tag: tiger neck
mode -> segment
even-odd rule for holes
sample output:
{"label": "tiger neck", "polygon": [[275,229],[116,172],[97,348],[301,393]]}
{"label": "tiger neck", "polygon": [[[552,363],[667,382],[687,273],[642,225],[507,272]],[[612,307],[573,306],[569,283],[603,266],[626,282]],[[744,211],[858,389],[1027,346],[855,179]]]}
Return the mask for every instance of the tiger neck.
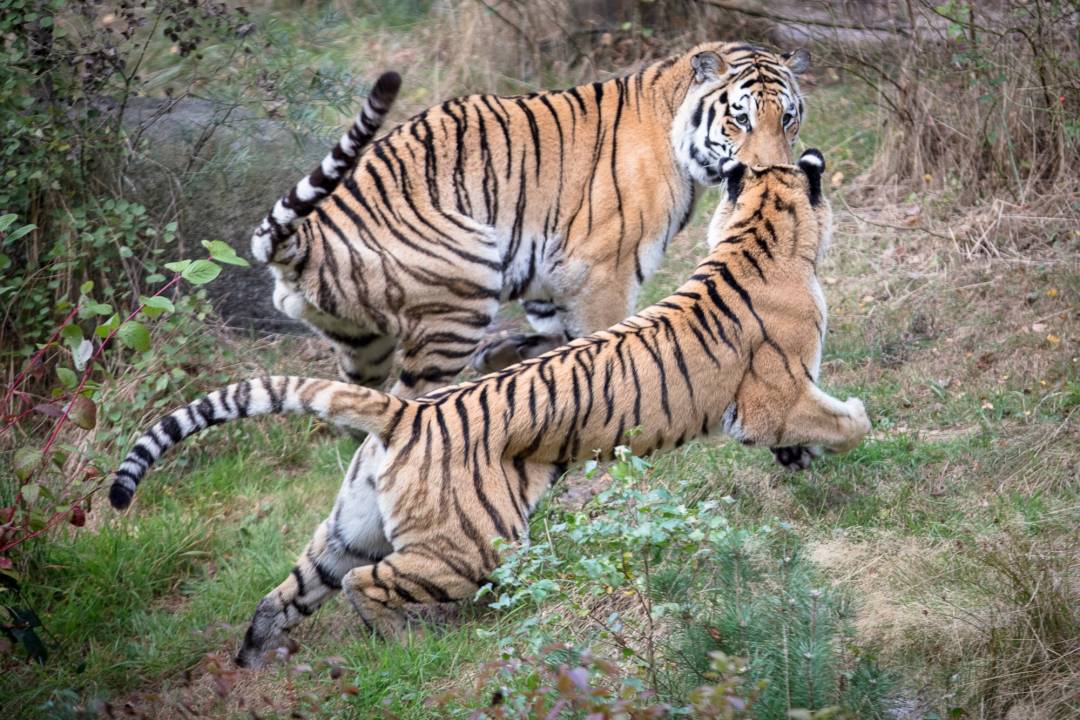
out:
{"label": "tiger neck", "polygon": [[659,122],[669,127],[674,120],[679,109],[689,90],[693,74],[688,53],[659,61],[640,70],[642,92],[650,102]]}

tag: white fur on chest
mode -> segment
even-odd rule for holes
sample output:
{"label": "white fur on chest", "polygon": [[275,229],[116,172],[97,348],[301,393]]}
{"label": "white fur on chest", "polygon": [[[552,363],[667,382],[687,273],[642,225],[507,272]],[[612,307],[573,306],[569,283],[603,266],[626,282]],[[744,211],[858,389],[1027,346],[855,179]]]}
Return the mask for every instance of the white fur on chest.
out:
{"label": "white fur on chest", "polygon": [[819,314],[820,322],[820,335],[816,355],[809,370],[814,378],[818,378],[819,374],[821,359],[827,330],[827,308],[825,296],[816,275],[811,275],[809,283],[809,288]]}

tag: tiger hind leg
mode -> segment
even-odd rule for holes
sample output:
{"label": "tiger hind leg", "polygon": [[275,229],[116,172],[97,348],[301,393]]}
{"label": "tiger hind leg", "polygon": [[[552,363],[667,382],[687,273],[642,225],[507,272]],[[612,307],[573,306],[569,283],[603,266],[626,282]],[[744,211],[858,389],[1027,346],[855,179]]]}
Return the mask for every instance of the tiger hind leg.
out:
{"label": "tiger hind leg", "polygon": [[359,385],[381,389],[392,370],[397,341],[393,336],[359,331],[354,334],[330,333],[323,331],[323,335],[329,339],[336,353],[340,375],[344,381]]}
{"label": "tiger hind leg", "polygon": [[482,341],[487,327],[498,308],[498,299],[488,299],[471,305],[463,303],[440,314],[430,316],[409,338],[402,341],[401,370],[398,380],[390,390],[392,394],[407,398],[415,398],[452,383],[467,366]]}
{"label": "tiger hind leg", "polygon": [[448,603],[468,598],[478,590],[480,582],[461,574],[446,562],[426,553],[412,552],[405,548],[388,556],[376,563],[354,568],[343,579],[343,592],[370,631],[389,640],[403,640],[406,630],[405,605]]}
{"label": "tiger hind leg", "polygon": [[530,324],[537,332],[533,333],[514,333],[489,339],[477,350],[472,362],[472,367],[481,372],[494,372],[527,359],[537,357],[568,342],[572,337],[564,328],[560,314],[562,310],[552,300],[530,299],[521,303]]}
{"label": "tiger hind leg", "polygon": [[302,321],[331,344],[337,357],[340,375],[345,382],[381,389],[391,371],[397,342],[395,338],[350,320],[345,320],[323,311],[311,304],[295,284],[280,276],[276,279],[273,299],[275,307],[291,318]]}
{"label": "tiger hind leg", "polygon": [[288,576],[259,602],[235,661],[240,667],[257,667],[262,664],[267,653],[277,647],[287,632],[309,616],[342,587],[342,580],[350,570],[361,565],[373,563],[393,551],[384,535],[381,516],[378,509],[374,478],[384,452],[381,445],[370,438],[355,454],[331,515],[320,525]]}

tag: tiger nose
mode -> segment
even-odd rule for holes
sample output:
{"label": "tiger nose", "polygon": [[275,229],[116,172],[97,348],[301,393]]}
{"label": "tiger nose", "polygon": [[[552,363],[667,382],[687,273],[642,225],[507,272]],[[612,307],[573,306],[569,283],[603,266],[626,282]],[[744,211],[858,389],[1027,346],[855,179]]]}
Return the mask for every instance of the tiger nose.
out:
{"label": "tiger nose", "polygon": [[792,164],[791,146],[783,132],[768,132],[756,128],[749,141],[744,146],[739,154],[739,160],[751,166],[763,166],[781,164]]}

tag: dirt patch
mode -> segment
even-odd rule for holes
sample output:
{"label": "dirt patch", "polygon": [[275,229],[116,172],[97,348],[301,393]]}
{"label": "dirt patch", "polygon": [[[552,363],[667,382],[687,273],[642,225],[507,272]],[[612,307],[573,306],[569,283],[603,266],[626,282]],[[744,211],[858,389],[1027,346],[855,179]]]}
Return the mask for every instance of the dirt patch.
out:
{"label": "dirt patch", "polygon": [[188,671],[178,680],[171,680],[154,689],[133,693],[117,702],[126,715],[161,720],[186,720],[192,717],[221,718],[247,714],[257,717],[270,713],[287,713],[298,704],[299,693],[292,679],[277,666],[261,670],[240,670],[232,664],[230,648],[222,648],[205,656],[196,667]]}

